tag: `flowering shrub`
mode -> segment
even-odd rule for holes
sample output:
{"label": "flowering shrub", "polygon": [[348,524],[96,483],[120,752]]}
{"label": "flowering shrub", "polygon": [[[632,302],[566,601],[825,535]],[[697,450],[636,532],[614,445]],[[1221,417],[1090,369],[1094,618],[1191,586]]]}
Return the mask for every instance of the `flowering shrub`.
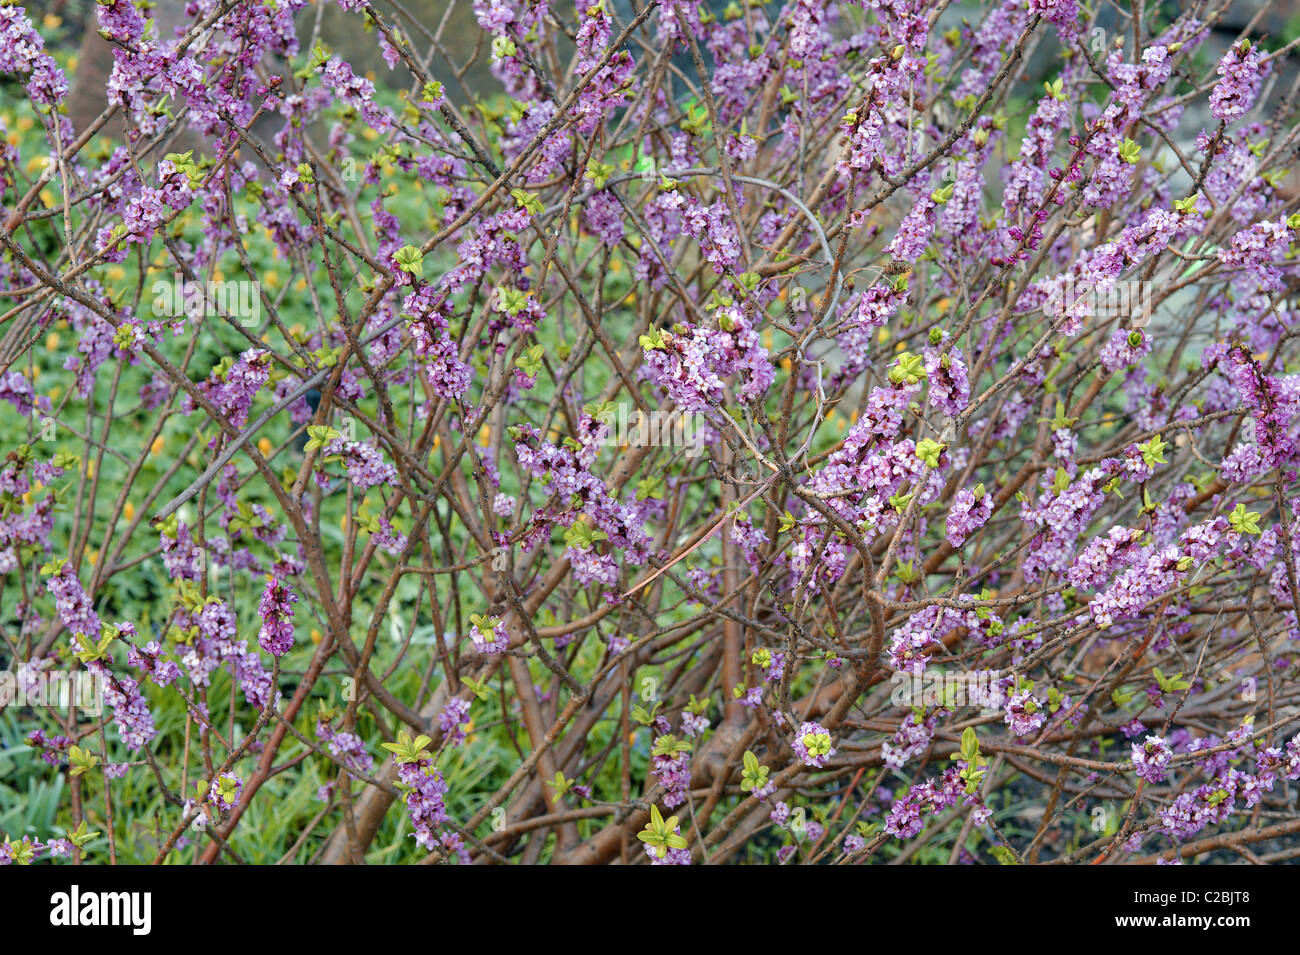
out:
{"label": "flowering shrub", "polygon": [[[64,109],[72,71],[23,5],[0,5],[0,363],[0,628],[5,662],[0,860],[643,863],[1165,861],[1238,851],[1269,860],[1300,830],[1288,782],[1300,778],[1297,593],[1298,439],[1296,96],[1295,41],[1227,31],[1232,4],[1080,5],[1071,0],[998,0],[981,8],[909,0],[578,3],[474,0],[471,43],[452,42],[435,19],[363,0],[337,0],[346,21],[378,44],[388,76],[365,75],[332,50],[306,0],[191,0],[174,34],[129,0],[98,0],[93,25],[113,47],[104,114],[80,129]],[[40,691],[55,673],[91,683],[95,705],[73,710]],[[35,813],[28,786],[52,793],[48,812]]]}

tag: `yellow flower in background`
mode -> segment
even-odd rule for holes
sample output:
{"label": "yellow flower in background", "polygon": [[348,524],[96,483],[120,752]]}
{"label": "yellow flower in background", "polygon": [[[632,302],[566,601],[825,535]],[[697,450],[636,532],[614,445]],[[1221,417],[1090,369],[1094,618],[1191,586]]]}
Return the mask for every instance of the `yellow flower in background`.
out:
{"label": "yellow flower in background", "polygon": [[135,516],[135,506],[132,502],[128,501],[124,504],[123,515],[127,521],[132,521]]}
{"label": "yellow flower in background", "polygon": [[164,447],[164,438],[160,435],[152,442],[150,450],[151,454],[156,455],[160,454]]}
{"label": "yellow flower in background", "polygon": [[273,449],[272,443],[267,437],[261,437],[258,442],[258,448],[260,453],[265,457],[270,455]]}
{"label": "yellow flower in background", "polygon": [[51,332],[46,339],[45,346],[47,350],[52,352],[57,350],[60,342],[60,336],[55,332]]}

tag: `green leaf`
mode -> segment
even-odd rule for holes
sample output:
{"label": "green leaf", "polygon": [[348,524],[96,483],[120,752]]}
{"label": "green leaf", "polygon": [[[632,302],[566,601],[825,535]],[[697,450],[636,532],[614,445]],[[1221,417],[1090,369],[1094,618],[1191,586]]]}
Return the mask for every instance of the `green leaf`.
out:
{"label": "green leaf", "polygon": [[662,816],[657,806],[652,804],[650,821],[643,830],[637,833],[637,838],[649,846],[657,858],[663,859],[667,854],[668,849],[683,849],[687,847],[686,839],[674,832],[678,824],[678,816],[672,816],[665,820]]}
{"label": "green leaf", "polygon": [[914,496],[914,492],[909,492],[905,494],[900,494],[892,495],[887,502],[896,510],[900,512],[906,508]]}
{"label": "green leaf", "polygon": [[519,188],[511,189],[511,195],[515,200],[518,205],[524,207],[531,215],[539,215],[544,212],[544,206],[538,196],[525,190]]}
{"label": "green leaf", "polygon": [[916,444],[915,451],[916,456],[924,462],[928,467],[935,468],[939,467],[939,458],[946,445],[926,437]]}
{"label": "green leaf", "polygon": [[90,830],[84,817],[75,830],[66,830],[69,841],[79,848],[84,848],[85,845],[94,839],[100,834],[98,830]]}
{"label": "green leaf", "polygon": [[593,159],[587,161],[586,172],[587,178],[591,180],[597,189],[603,189],[615,170],[613,165],[599,162]]}
{"label": "green leaf", "polygon": [[656,474],[640,479],[637,485],[636,500],[641,501],[652,498],[662,499],[666,493],[666,487],[665,480],[662,474]]}
{"label": "green leaf", "polygon": [[100,758],[96,755],[74,745],[69,748],[70,768],[70,775],[74,777],[80,777],[93,770],[100,763]]}
{"label": "green leaf", "polygon": [[922,357],[908,352],[904,352],[899,355],[898,362],[889,372],[889,380],[895,384],[901,384],[914,385],[927,376]]}
{"label": "green leaf", "polygon": [[631,717],[643,726],[650,726],[654,721],[658,710],[662,704],[662,701],[655,701],[649,712],[639,705],[634,705],[630,712]]}
{"label": "green leaf", "polygon": [[398,733],[398,739],[396,743],[385,742],[381,744],[383,748],[394,754],[397,762],[405,764],[418,762],[431,756],[426,748],[432,743],[431,737],[421,734],[413,740],[408,731],[403,730]]}
{"label": "green leaf", "polygon": [[1148,466],[1153,467],[1158,464],[1167,463],[1162,453],[1171,446],[1158,435],[1147,442],[1139,446],[1144,461]]}
{"label": "green leaf", "polygon": [[587,524],[585,520],[579,520],[566,530],[564,537],[566,544],[579,550],[590,550],[599,541],[608,540],[608,534],[602,530],[593,528]]}
{"label": "green leaf", "polygon": [[415,246],[405,245],[394,254],[394,260],[397,264],[399,269],[414,276],[423,276],[423,253]]}
{"label": "green leaf", "polygon": [[1158,685],[1163,693],[1169,693],[1190,688],[1191,684],[1189,680],[1185,679],[1182,671],[1171,677],[1166,677],[1157,666],[1152,671]]}
{"label": "green leaf", "polygon": [[530,378],[536,378],[542,370],[543,366],[542,360],[545,352],[545,346],[538,344],[527,349],[516,361],[516,365]]}
{"label": "green leaf", "polygon": [[915,583],[921,579],[921,573],[914,568],[914,561],[900,562],[897,565],[894,574],[902,583],[909,586]]}
{"label": "green leaf", "polygon": [[527,304],[528,293],[515,288],[497,286],[495,302],[496,309],[514,318]]}
{"label": "green leaf", "polygon": [[1074,417],[1067,416],[1065,406],[1062,401],[1057,400],[1054,417],[1048,422],[1050,426],[1054,431],[1065,430],[1074,426],[1078,419]]}
{"label": "green leaf", "polygon": [[994,845],[990,851],[996,860],[1002,865],[1018,865],[1014,852],[1005,846],[999,845]]}
{"label": "green leaf", "polygon": [[63,566],[68,563],[67,558],[54,558],[42,565],[39,572],[43,575],[47,576],[59,573]]}
{"label": "green leaf", "polygon": [[652,756],[666,756],[670,757],[678,753],[691,752],[691,744],[685,740],[677,740],[674,735],[669,734],[657,738],[652,748]]}
{"label": "green leaf", "polygon": [[553,789],[556,798],[562,797],[569,791],[573,781],[566,778],[562,772],[557,770],[554,779],[547,782]]}
{"label": "green leaf", "polygon": [[492,48],[492,54],[494,59],[501,60],[512,57],[516,54],[517,48],[515,44],[509,37],[502,35],[498,35],[493,39]]}
{"label": "green leaf", "polygon": [[663,336],[663,332],[657,326],[651,326],[647,334],[639,336],[639,343],[644,350],[657,350],[666,348],[666,342]]}
{"label": "green leaf", "polygon": [[1260,513],[1247,511],[1244,504],[1238,503],[1229,516],[1229,522],[1232,528],[1239,533],[1254,535],[1260,534]]}
{"label": "green leaf", "polygon": [[[329,426],[323,425],[309,425],[307,429],[309,438],[304,447],[305,452],[310,452],[321,448],[333,441],[342,438],[342,433]],[[250,508],[245,516],[246,520],[253,513]]]}

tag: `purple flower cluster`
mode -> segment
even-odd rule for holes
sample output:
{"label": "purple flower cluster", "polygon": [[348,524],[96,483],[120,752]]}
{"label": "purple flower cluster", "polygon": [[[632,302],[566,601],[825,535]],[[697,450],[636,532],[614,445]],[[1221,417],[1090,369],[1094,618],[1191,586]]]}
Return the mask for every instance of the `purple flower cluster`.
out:
{"label": "purple flower cluster", "polygon": [[93,661],[86,664],[87,671],[99,677],[103,688],[105,701],[113,710],[113,719],[120,738],[129,750],[136,751],[148,745],[158,735],[154,720],[137,682],[131,677],[114,675],[103,662]]}
{"label": "purple flower cluster", "polygon": [[438,724],[443,734],[443,738],[446,744],[454,747],[462,745],[467,737],[464,727],[469,721],[470,701],[459,697],[452,697],[438,715]]}
{"label": "purple flower cluster", "polygon": [[259,602],[258,612],[263,622],[258,634],[258,643],[264,651],[275,657],[281,657],[291,649],[294,641],[293,622],[293,607],[299,596],[285,584],[275,579],[269,579]]}
{"label": "purple flower cluster", "polygon": [[660,332],[661,342],[647,344],[643,341],[646,365],[651,381],[664,388],[671,400],[684,412],[700,411],[724,403],[726,396],[724,379],[734,374],[738,376],[740,384],[737,394],[741,401],[752,401],[763,395],[772,384],[776,374],[753,326],[741,309],[732,307],[718,312],[719,330],[687,325],[680,331]]}
{"label": "purple flower cluster", "polygon": [[56,107],[68,92],[67,79],[52,56],[44,51],[44,41],[28,18],[24,7],[16,5],[0,6],[0,73],[25,75],[30,77],[27,84],[27,91],[34,102],[46,107]]}
{"label": "purple flower cluster", "polygon": [[1025,737],[1042,727],[1046,715],[1043,703],[1034,697],[1031,689],[1021,687],[1008,696],[1004,709],[1004,723],[1010,727],[1013,735],[1019,737]]}
{"label": "purple flower cluster", "polygon": [[951,416],[956,416],[964,410],[970,399],[970,386],[967,367],[960,348],[926,348],[923,353],[930,400],[936,408]]}
{"label": "purple flower cluster", "polygon": [[955,547],[961,547],[972,534],[987,522],[992,513],[992,497],[980,486],[975,489],[961,488],[954,494],[952,506],[946,518],[945,526],[947,540]]}
{"label": "purple flower cluster", "polygon": [[211,783],[209,789],[208,800],[211,805],[219,810],[226,810],[234,807],[238,802],[243,790],[243,782],[235,773],[221,772]]}
{"label": "purple flower cluster", "polygon": [[1216,73],[1223,78],[1210,92],[1210,104],[1212,115],[1224,122],[1232,122],[1244,116],[1254,104],[1266,71],[1259,48],[1246,40],[1231,47],[1218,64]]}
{"label": "purple flower cluster", "polygon": [[322,451],[327,456],[339,456],[348,472],[348,480],[362,490],[396,481],[397,477],[396,469],[386,461],[379,450],[371,445],[339,438],[328,443]]}
{"label": "purple flower cluster", "polygon": [[509,647],[509,632],[502,621],[497,619],[490,621],[491,625],[482,627],[477,623],[473,623],[469,631],[469,636],[476,650],[480,653],[487,655],[497,655],[505,652]]}
{"label": "purple flower cluster", "polygon": [[[252,403],[257,393],[269,381],[271,360],[269,351],[255,348],[242,353],[226,370],[215,369],[207,381],[199,383],[198,388],[221,415],[227,419],[231,426],[238,428],[246,424]],[[191,413],[199,406],[190,395],[186,394],[182,401],[182,408],[187,413]]]}
{"label": "purple flower cluster", "polygon": [[425,758],[414,761],[397,763],[397,778],[406,791],[404,800],[414,828],[414,838],[420,846],[430,851],[441,847],[437,830],[450,820],[446,810],[444,798],[449,789],[439,769],[430,759]]}
{"label": "purple flower cluster", "polygon": [[369,773],[374,764],[374,759],[368,750],[364,741],[354,732],[336,731],[326,719],[317,719],[316,734],[326,745],[329,750],[349,771],[359,774]]}
{"label": "purple flower cluster", "polygon": [[959,775],[966,765],[963,760],[944,771],[938,786],[931,780],[913,785],[903,797],[893,802],[884,824],[884,831],[900,839],[909,839],[920,833],[924,825],[924,815],[928,813],[938,813],[960,802],[972,806],[971,818],[978,825],[982,825],[991,815],[991,811],[984,806],[976,794],[966,794],[966,785]]}
{"label": "purple flower cluster", "polygon": [[54,597],[56,610],[65,627],[74,635],[83,635],[94,640],[99,639],[102,625],[89,597],[69,563],[63,562],[47,581],[46,586],[50,594]]}
{"label": "purple flower cluster", "polygon": [[831,734],[820,723],[805,720],[801,725],[791,744],[795,754],[805,765],[816,768],[825,767],[836,751],[832,744]]}
{"label": "purple flower cluster", "polygon": [[678,742],[674,736],[668,734],[655,737],[652,753],[651,771],[660,786],[664,789],[663,804],[667,809],[672,809],[685,802],[689,794],[691,776],[689,747],[684,750],[678,748]]}
{"label": "purple flower cluster", "polygon": [[1148,735],[1144,742],[1132,744],[1132,759],[1135,771],[1139,777],[1154,785],[1164,780],[1168,766],[1173,754],[1165,739],[1158,736]]}

